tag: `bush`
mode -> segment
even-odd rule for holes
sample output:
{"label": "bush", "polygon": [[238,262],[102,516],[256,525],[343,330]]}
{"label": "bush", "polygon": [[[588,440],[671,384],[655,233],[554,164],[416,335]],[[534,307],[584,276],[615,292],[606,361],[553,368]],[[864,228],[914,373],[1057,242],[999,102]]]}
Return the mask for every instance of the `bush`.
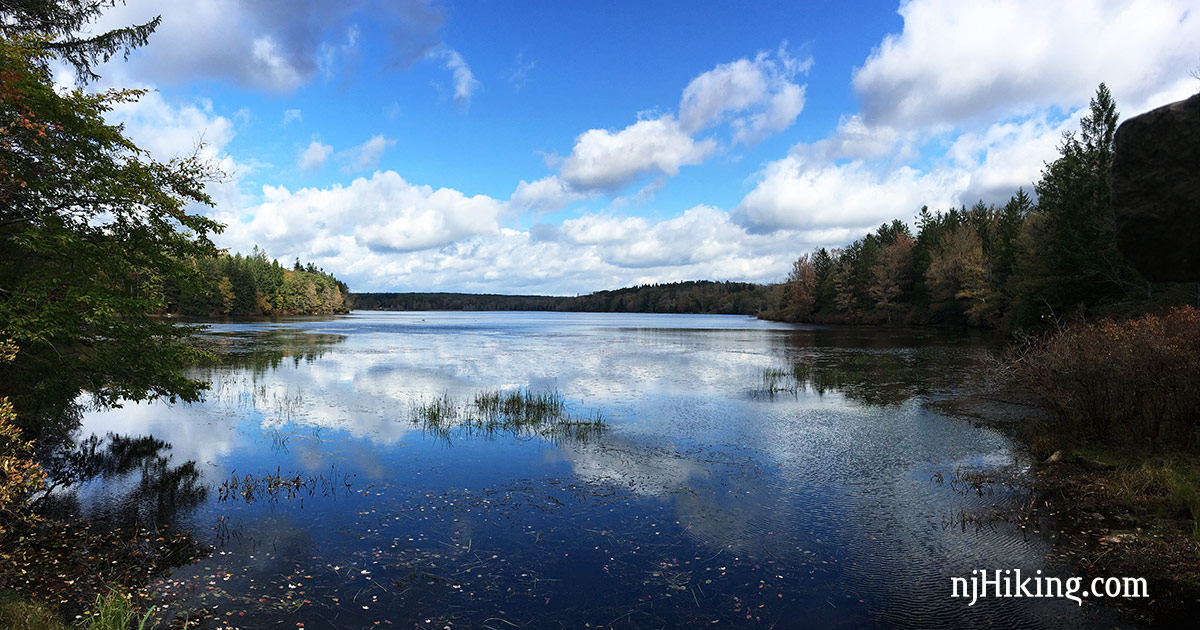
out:
{"label": "bush", "polygon": [[[34,460],[32,443],[22,438],[20,430],[15,424],[16,418],[12,405],[6,397],[0,397],[0,540],[4,537],[10,526],[16,521],[31,518],[26,508],[29,496],[43,485],[45,473]],[[10,361],[17,352],[16,346],[10,341],[0,341],[0,361]]]}
{"label": "bush", "polygon": [[1094,441],[1195,451],[1200,445],[1200,309],[1179,306],[1162,316],[1148,315],[1122,323],[1105,320],[1097,323],[1068,326],[1049,336],[1024,342],[1013,364],[1018,384],[1024,387],[1050,412],[1053,422],[1048,431],[1067,442],[1082,443]]}

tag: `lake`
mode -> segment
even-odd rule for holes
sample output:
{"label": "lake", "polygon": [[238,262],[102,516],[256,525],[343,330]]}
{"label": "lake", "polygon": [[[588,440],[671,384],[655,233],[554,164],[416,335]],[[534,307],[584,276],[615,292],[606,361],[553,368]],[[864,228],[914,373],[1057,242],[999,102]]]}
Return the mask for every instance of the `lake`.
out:
{"label": "lake", "polygon": [[[79,440],[93,456],[143,457],[148,464],[116,468],[57,497],[76,513],[117,528],[139,524],[193,535],[210,554],[151,583],[145,593],[171,615],[204,611],[202,627],[279,628],[928,627],[995,624],[999,627],[1076,627],[1095,622],[1096,604],[1053,599],[952,599],[950,578],[979,569],[1016,569],[1070,578],[1070,569],[1050,565],[1050,526],[1021,520],[1028,461],[1002,432],[937,410],[981,375],[998,340],[960,331],[782,325],[739,316],[541,313],[354,312],[341,318],[212,323],[203,338],[223,359],[194,372],[213,384],[200,404],[137,404],[85,415]],[[542,394],[561,400],[570,423],[555,428],[507,423],[479,425],[475,397],[486,392]]]}

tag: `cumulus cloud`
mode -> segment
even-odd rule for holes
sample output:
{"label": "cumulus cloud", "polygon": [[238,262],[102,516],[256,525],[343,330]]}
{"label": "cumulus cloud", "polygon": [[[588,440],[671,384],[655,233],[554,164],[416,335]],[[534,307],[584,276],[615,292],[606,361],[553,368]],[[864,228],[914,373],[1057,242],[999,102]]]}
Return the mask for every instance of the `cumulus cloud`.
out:
{"label": "cumulus cloud", "polygon": [[233,119],[216,113],[211,101],[203,99],[187,102],[168,102],[159,91],[149,91],[138,100],[116,104],[106,116],[107,122],[123,125],[127,136],[139,147],[148,151],[154,159],[165,162],[178,157],[195,156],[210,166],[216,173],[223,174],[222,178],[207,185],[207,190],[217,206],[235,207],[243,202],[238,177],[251,170],[251,165],[236,161],[228,154],[228,146],[236,136],[236,125]]}
{"label": "cumulus cloud", "polygon": [[683,129],[691,133],[728,121],[734,130],[733,142],[752,144],[789,127],[804,107],[804,87],[792,82],[797,73],[808,71],[813,62],[810,57],[800,61],[787,54],[786,45],[781,46],[774,57],[762,51],[753,60],[745,58],[721,65],[698,76],[684,89],[679,108],[679,118]]}
{"label": "cumulus cloud", "polygon": [[383,171],[345,186],[291,190],[282,187],[264,186],[262,202],[246,206],[236,217],[227,217],[228,229],[216,238],[219,245],[244,252],[256,244],[278,259],[301,258],[333,270],[356,291],[479,291],[568,295],[644,283],[699,279],[775,281],[785,276],[792,261],[801,248],[839,244],[846,234],[833,230],[786,230],[768,234],[754,234],[734,222],[726,211],[703,205],[662,220],[590,212],[564,222],[561,227],[537,226],[523,231],[502,226],[506,204],[490,197],[412,184],[394,172]]}
{"label": "cumulus cloud", "polygon": [[[684,166],[700,164],[734,143],[753,144],[792,125],[804,106],[804,87],[793,82],[794,78],[812,65],[811,58],[800,60],[788,55],[785,42],[774,54],[761,52],[752,59],[745,58],[718,66],[697,76],[683,89],[678,114],[669,113],[643,118],[621,130],[591,129],[577,136],[570,154],[558,164],[559,179],[571,192],[585,196],[596,193],[614,194],[645,177],[660,177],[633,199],[646,201]],[[714,133],[720,127],[727,129],[725,134]],[[699,137],[707,131],[711,137]]]}
{"label": "cumulus cloud", "polygon": [[136,54],[130,59],[135,76],[155,83],[174,83],[199,78],[227,79],[247,87],[275,91],[290,91],[313,79],[320,70],[331,71],[331,64],[353,62],[358,32],[354,21],[369,20],[387,35],[386,53],[390,67],[406,68],[428,55],[429,51],[441,45],[440,31],[445,17],[429,0],[402,0],[395,2],[356,0],[337,2],[310,0],[240,2],[236,0],[130,0],[107,11],[93,29],[97,32],[145,22],[160,14],[163,20],[151,40],[152,54]]}
{"label": "cumulus cloud", "polygon": [[348,162],[343,169],[346,172],[357,172],[376,167],[385,151],[397,142],[393,139],[387,139],[382,135],[376,134],[361,145],[342,152],[342,157]]}
{"label": "cumulus cloud", "polygon": [[805,229],[839,227],[867,228],[896,218],[910,219],[921,206],[927,204],[934,208],[945,208],[958,203],[958,195],[970,184],[970,176],[965,170],[949,168],[923,172],[908,166],[891,169],[874,169],[862,161],[839,164],[809,161],[798,155],[792,155],[767,165],[756,187],[748,193],[735,210],[736,221],[754,232],[770,232],[782,229]]}
{"label": "cumulus cloud", "polygon": [[1138,105],[1170,84],[1187,83],[1187,72],[1195,63],[1195,43],[1200,40],[1200,11],[1188,0],[1138,0],[1045,2],[1040,0],[961,2],[954,0],[914,0],[900,4],[904,25],[903,32],[887,36],[854,75],[853,86],[862,99],[862,113],[869,122],[905,126],[954,125],[963,121],[1052,106],[1071,110],[1089,97],[1100,82],[1107,82],[1119,101]]}
{"label": "cumulus cloud", "polygon": [[[645,283],[699,279],[775,281],[784,277],[799,248],[812,243],[804,232],[756,236],[735,225],[721,211],[705,208],[690,210],[683,216],[656,223],[643,218],[589,217],[558,230],[554,238],[539,238],[533,232],[503,228],[439,247],[414,252],[389,254],[364,248],[356,253],[351,249],[337,259],[354,289],[410,291],[446,290],[567,295]],[[689,237],[689,230],[700,230],[698,242]]]}
{"label": "cumulus cloud", "polygon": [[640,121],[616,133],[601,129],[592,129],[579,136],[571,153],[563,160],[560,169],[562,179],[577,190],[597,189],[612,192],[620,189],[647,173],[655,173],[672,176],[677,174],[681,166],[701,163],[716,151],[717,143],[713,140],[694,140],[671,115]]}
{"label": "cumulus cloud", "polygon": [[959,196],[961,203],[969,204],[975,200],[998,201],[1009,196],[1020,186],[1027,189],[1040,178],[1044,164],[1055,157],[1064,133],[1078,128],[1079,121],[1085,112],[1079,109],[1070,118],[1055,120],[1044,114],[1025,120],[1002,121],[980,130],[969,131],[957,136],[945,154],[949,162],[971,173],[970,185]]}
{"label": "cumulus cloud", "polygon": [[299,156],[298,165],[303,171],[310,173],[314,173],[322,169],[325,162],[331,154],[333,150],[332,146],[313,140],[306,149],[303,150]]}
{"label": "cumulus cloud", "polygon": [[242,247],[257,243],[278,257],[297,256],[320,259],[344,253],[349,258],[369,254],[392,254],[441,247],[483,233],[499,230],[497,219],[503,206],[500,202],[482,195],[467,196],[458,191],[411,184],[394,172],[376,172],[370,179],[358,178],[348,186],[337,185],[324,189],[306,188],[293,192],[283,187],[264,186],[262,203],[246,209],[243,214],[248,220],[230,222],[228,240]]}

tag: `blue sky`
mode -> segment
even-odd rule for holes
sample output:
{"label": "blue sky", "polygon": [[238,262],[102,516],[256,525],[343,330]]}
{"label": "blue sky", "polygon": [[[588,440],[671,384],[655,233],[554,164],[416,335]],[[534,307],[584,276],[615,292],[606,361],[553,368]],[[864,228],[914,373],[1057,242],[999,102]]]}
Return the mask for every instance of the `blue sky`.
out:
{"label": "blue sky", "polygon": [[113,110],[135,141],[161,159],[198,151],[227,174],[209,187],[216,203],[203,211],[229,225],[217,244],[241,252],[257,245],[279,260],[312,260],[361,291],[446,291],[571,294],[643,283],[696,279],[778,281],[800,253],[819,246],[841,246],[892,217],[909,220],[924,203],[937,210],[977,201],[1002,202],[1021,185],[1029,189],[1065,131],[1073,130],[1099,82],[1109,83],[1124,117],[1189,96],[1200,88],[1192,73],[1200,64],[1200,3],[1196,0],[851,2],[371,2],[193,0],[186,2],[132,1],[107,13],[98,30],[163,15],[149,46],[104,67],[101,85],[152,89],[140,102]]}

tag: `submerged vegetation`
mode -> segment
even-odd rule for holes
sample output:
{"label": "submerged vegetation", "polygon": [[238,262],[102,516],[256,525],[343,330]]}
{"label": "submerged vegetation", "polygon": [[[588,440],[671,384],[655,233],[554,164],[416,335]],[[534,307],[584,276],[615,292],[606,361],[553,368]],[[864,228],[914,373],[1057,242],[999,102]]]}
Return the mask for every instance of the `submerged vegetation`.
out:
{"label": "submerged vegetation", "polygon": [[443,437],[449,437],[452,429],[459,429],[464,436],[480,435],[491,436],[501,432],[516,436],[538,435],[550,439],[567,439],[583,443],[607,430],[607,423],[598,411],[589,416],[579,417],[569,414],[563,396],[557,392],[536,392],[521,387],[515,390],[490,390],[476,393],[470,403],[461,403],[444,393],[427,402],[416,403],[411,410],[411,420],[425,430]]}

